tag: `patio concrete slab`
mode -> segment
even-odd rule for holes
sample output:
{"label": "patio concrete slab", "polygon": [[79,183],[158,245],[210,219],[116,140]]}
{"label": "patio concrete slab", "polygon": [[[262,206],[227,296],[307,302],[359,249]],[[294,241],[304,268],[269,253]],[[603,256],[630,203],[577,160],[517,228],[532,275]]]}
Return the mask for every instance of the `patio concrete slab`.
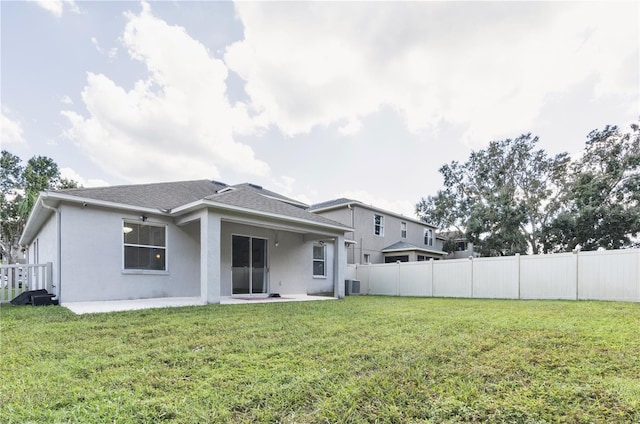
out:
{"label": "patio concrete slab", "polygon": [[[168,298],[158,298],[106,301],[78,302],[64,302],[60,305],[65,307],[77,314],[101,313],[136,310],[155,308],[180,307],[187,306],[200,306],[205,304],[200,297],[172,297]],[[334,300],[337,298],[322,296],[296,295],[283,295],[279,298],[271,298],[263,296],[254,296],[222,297],[220,304],[225,305],[257,303],[267,303],[301,301]]]}

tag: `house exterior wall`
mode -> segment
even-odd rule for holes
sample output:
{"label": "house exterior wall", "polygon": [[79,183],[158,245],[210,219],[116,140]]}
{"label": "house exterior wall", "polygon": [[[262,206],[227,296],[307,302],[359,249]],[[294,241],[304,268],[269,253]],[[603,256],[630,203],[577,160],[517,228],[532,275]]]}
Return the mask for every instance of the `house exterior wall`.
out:
{"label": "house exterior wall", "polygon": [[[52,214],[43,226],[38,237],[28,246],[27,253],[27,261],[31,264],[42,264],[50,262],[53,264],[57,264],[57,244],[56,240],[57,236],[57,220],[55,214]],[[58,294],[58,286],[57,275],[54,271],[52,278],[53,289],[52,293]]]}
{"label": "house exterior wall", "polygon": [[64,204],[60,206],[63,235],[62,245],[60,298],[62,302],[115,300],[143,298],[200,296],[199,273],[199,244],[198,235],[193,226],[179,227],[166,218],[158,216],[149,216],[148,223],[167,224],[167,273],[131,273],[123,270],[123,219],[140,220],[139,215],[129,212],[92,208],[91,213],[87,213],[86,209],[79,206]]}
{"label": "house exterior wall", "polygon": [[[38,257],[40,263],[53,262],[55,292],[62,302],[101,301],[169,297],[206,297],[205,301],[216,303],[221,296],[232,296],[232,235],[241,235],[266,239],[268,247],[269,291],[284,294],[311,294],[335,292],[336,282],[334,276],[341,276],[345,272],[335,260],[346,262],[343,249],[338,256],[335,248],[344,249],[344,238],[341,232],[320,234],[311,233],[300,227],[292,231],[277,230],[278,247],[275,246],[276,232],[257,223],[253,225],[231,222],[239,216],[217,213],[212,210],[203,210],[200,216],[176,225],[172,218],[159,215],[147,214],[147,223],[166,225],[166,272],[156,272],[124,270],[123,259],[124,254],[123,221],[141,222],[140,213],[78,204],[59,203],[62,233],[60,262],[57,257],[58,246],[57,241],[58,230],[56,213],[52,213],[29,246],[29,256],[31,264]],[[326,247],[326,277],[313,277],[313,245],[322,239]],[[205,216],[218,223],[203,233],[202,220]],[[202,260],[208,261],[203,284]],[[212,250],[202,249],[203,243],[216,248]],[[338,282],[338,292],[344,293],[344,287]],[[206,259],[214,253],[219,260]],[[60,283],[56,278],[60,271]]]}
{"label": "house exterior wall", "polygon": [[[435,238],[435,228],[415,222],[412,218],[405,218],[376,209],[363,207],[353,203],[351,209],[344,207],[323,211],[315,212],[318,214],[354,228],[354,232],[346,234],[346,238],[352,237],[357,243],[348,247],[347,252],[347,264],[364,263],[365,254],[370,254],[370,263],[384,263],[383,249],[399,241],[403,241],[429,250],[442,251],[442,241]],[[380,215],[384,217],[384,234],[381,236],[374,234],[374,215]],[[429,228],[433,230],[433,245],[424,245],[424,228]],[[401,222],[407,223],[407,234],[406,238],[401,237]],[[412,253],[410,260],[417,261],[417,253]],[[407,253],[398,253],[404,255]]]}
{"label": "house exterior wall", "polygon": [[[355,212],[353,208],[351,209],[346,207],[342,208],[319,212],[318,214],[335,221],[351,227],[355,228],[354,223]],[[347,263],[352,264],[357,263],[359,254],[358,245],[351,244],[346,250],[347,258]],[[345,239],[356,240],[357,232],[350,231],[345,233]]]}

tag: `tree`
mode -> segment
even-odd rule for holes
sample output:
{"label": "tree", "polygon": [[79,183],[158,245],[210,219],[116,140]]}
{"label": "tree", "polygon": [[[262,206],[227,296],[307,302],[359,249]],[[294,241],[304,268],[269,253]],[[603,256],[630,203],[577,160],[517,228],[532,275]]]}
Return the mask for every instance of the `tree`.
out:
{"label": "tree", "polygon": [[75,188],[79,186],[75,181],[61,178],[58,166],[51,158],[42,156],[32,157],[27,163],[26,167],[22,167],[20,158],[3,149],[0,163],[1,167],[0,172],[1,181],[0,186],[1,193],[0,206],[1,227],[0,236],[0,249],[2,256],[7,258],[9,263],[14,263],[20,250],[19,239],[27,219],[34,205],[38,195],[41,191],[55,189]]}
{"label": "tree", "polygon": [[607,126],[601,131],[595,130],[590,133],[582,156],[572,164],[569,189],[566,194],[566,207],[545,230],[545,243],[547,248],[557,251],[568,251],[579,245],[585,250],[595,250],[599,248],[612,249],[631,247],[638,244],[638,239],[634,240],[640,233],[640,128],[638,124],[632,124],[629,132],[623,133],[617,126]]}
{"label": "tree", "polygon": [[423,198],[416,206],[416,213],[424,220],[445,229],[452,230],[471,241],[483,256],[508,255],[530,251],[537,254],[543,246],[541,237],[543,228],[559,213],[560,207],[556,199],[564,187],[569,159],[566,152],[550,158],[543,149],[535,150],[539,138],[526,134],[517,138],[491,142],[487,149],[472,152],[468,160],[462,165],[455,161],[439,169],[444,178],[444,188],[433,197]]}

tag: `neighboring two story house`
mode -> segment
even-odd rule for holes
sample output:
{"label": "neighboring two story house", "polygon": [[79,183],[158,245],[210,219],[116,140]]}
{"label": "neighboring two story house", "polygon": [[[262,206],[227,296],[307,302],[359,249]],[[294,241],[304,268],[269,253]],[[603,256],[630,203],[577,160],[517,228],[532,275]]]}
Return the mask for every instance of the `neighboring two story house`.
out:
{"label": "neighboring two story house", "polygon": [[474,244],[466,239],[463,234],[456,231],[450,231],[448,232],[440,233],[436,236],[443,239],[443,243],[447,243],[451,244],[447,248],[448,252],[446,257],[443,259],[459,259],[473,257],[480,257],[480,254],[474,251]]}
{"label": "neighboring two story house", "polygon": [[340,198],[311,206],[309,210],[317,214],[355,229],[345,234],[345,238],[351,242],[347,248],[347,263],[351,264],[382,263],[420,261],[443,258],[446,254],[442,249],[443,245],[443,239],[436,236],[436,227],[406,216],[374,207],[352,199]]}

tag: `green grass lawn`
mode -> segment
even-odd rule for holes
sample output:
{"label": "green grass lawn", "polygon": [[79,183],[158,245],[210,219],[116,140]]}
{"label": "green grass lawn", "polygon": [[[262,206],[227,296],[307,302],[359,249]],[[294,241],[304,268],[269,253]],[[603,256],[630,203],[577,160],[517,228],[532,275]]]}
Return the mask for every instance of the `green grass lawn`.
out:
{"label": "green grass lawn", "polygon": [[515,301],[372,297],[349,297],[343,301],[204,306],[77,316],[62,307],[1,306],[0,311],[0,419],[3,423],[48,422],[96,423],[219,422],[394,422],[568,422],[640,422],[640,304],[607,302]]}

